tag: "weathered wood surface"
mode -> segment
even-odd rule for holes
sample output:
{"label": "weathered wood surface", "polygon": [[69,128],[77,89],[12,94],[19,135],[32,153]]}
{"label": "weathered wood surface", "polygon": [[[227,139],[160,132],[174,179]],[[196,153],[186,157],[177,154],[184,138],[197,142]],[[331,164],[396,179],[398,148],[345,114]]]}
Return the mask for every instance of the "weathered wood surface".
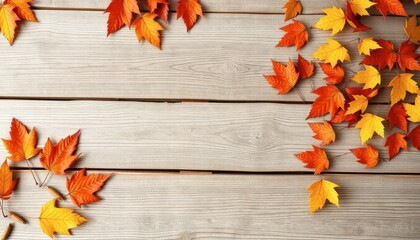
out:
{"label": "weathered wood surface", "polygon": [[[285,95],[276,95],[277,91],[268,85],[262,75],[273,73],[270,58],[285,62],[290,57],[295,61],[298,55],[294,48],[274,48],[283,34],[278,28],[285,24],[281,15],[233,14],[207,14],[190,33],[186,33],[183,21],[173,21],[163,35],[163,52],[147,43],[139,44],[133,31],[126,28],[106,39],[106,26],[107,16],[99,12],[38,10],[36,12],[40,24],[29,23],[23,25],[13,47],[9,47],[5,40],[1,39],[0,50],[5,61],[0,65],[1,78],[0,89],[0,97],[41,98],[100,98],[113,99],[118,98],[141,99],[196,99],[238,101],[301,101],[295,92]],[[405,19],[390,17],[385,20],[381,17],[370,17],[365,20],[367,25],[384,27],[376,27],[368,33],[355,34],[349,29],[333,38],[341,40],[345,46],[349,47],[353,61],[345,64],[346,68],[355,71],[362,69],[359,63],[362,59],[356,51],[356,37],[372,36],[391,40],[398,44],[406,38],[403,28]],[[310,32],[310,42],[299,53],[308,58],[330,36],[330,32],[313,29]],[[296,85],[308,101],[313,101],[316,95],[310,94],[311,85],[307,80]],[[325,85],[324,76],[318,68],[318,74],[313,78],[316,87]],[[306,16],[298,18],[309,26],[315,23],[319,16]],[[375,100],[388,103],[389,88]],[[388,82],[396,73],[384,70],[384,83]],[[354,75],[348,70],[349,76]]]}
{"label": "weathered wood surface", "polygon": [[[99,194],[104,200],[76,211],[91,220],[73,231],[75,239],[238,239],[312,239],[316,238],[329,239],[418,239],[420,232],[418,225],[420,218],[420,176],[362,175],[325,175],[324,178],[335,182],[340,185],[338,189],[341,207],[337,208],[329,203],[323,210],[308,216],[307,193],[306,188],[319,176],[301,175],[201,175],[116,173]],[[39,189],[34,184],[29,172],[20,172],[15,174],[21,178],[18,191],[6,205],[7,209],[13,210],[27,217],[30,223],[26,225],[15,224],[11,239],[46,239],[39,227],[39,223],[36,218],[42,205],[52,198],[45,188]],[[65,192],[65,178],[54,176],[49,184]],[[58,205],[74,208],[69,200]],[[0,224],[2,230],[9,220],[2,220]]]}
{"label": "weathered wood surface", "polygon": [[[0,105],[0,137],[7,138],[11,117],[17,117],[28,126],[37,128],[40,134],[39,146],[43,146],[48,136],[56,141],[82,128],[82,133],[79,151],[84,154],[77,167],[116,169],[140,169],[228,171],[313,171],[303,167],[302,163],[294,157],[295,153],[312,149],[311,144],[319,145],[319,141],[312,138],[313,134],[305,120],[309,109],[309,105],[293,104],[257,103],[163,103],[72,101],[15,101],[1,100]],[[403,151],[390,162],[384,162],[374,169],[365,169],[363,165],[356,162],[352,153],[338,158],[331,157],[347,152],[349,148],[360,147],[359,129],[338,129],[342,126],[336,128],[339,137],[336,143],[326,147],[328,154],[331,158],[331,172],[383,172],[420,173],[419,151],[411,147],[409,152]],[[383,146],[384,140],[377,136],[370,143],[380,149],[381,158],[387,159],[387,150]],[[368,110],[385,117],[387,110],[386,106],[374,105]],[[40,167],[38,159],[30,161]],[[6,152],[1,148],[0,155],[5,156]],[[27,166],[22,162],[21,167]],[[318,121],[323,119],[309,120]]]}

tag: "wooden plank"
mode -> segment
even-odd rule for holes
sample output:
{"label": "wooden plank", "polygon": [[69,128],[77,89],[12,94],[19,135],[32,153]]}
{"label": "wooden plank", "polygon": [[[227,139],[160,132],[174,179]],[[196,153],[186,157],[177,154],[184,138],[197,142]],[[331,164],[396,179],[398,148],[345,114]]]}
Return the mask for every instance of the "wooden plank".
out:
{"label": "wooden plank", "polygon": [[[294,48],[278,48],[274,47],[284,33],[277,29],[285,24],[280,15],[230,14],[209,14],[189,33],[185,33],[185,27],[181,21],[174,21],[163,34],[163,52],[147,43],[139,44],[133,31],[125,29],[106,39],[106,15],[99,12],[79,11],[36,11],[40,24],[24,24],[13,47],[9,47],[5,40],[1,39],[0,50],[5,61],[0,65],[2,76],[0,84],[0,97],[43,98],[102,98],[159,99],[194,99],[240,101],[301,101],[297,94],[276,95],[277,91],[268,85],[262,74],[273,74],[270,58],[285,62],[290,57],[295,61],[298,55]],[[336,36],[350,50],[353,61],[344,65],[354,72],[362,68],[358,63],[363,59],[356,53],[357,37],[375,36],[399,43],[407,38],[403,30],[404,18],[395,18],[369,17],[365,24],[377,27],[368,33],[354,33],[349,29]],[[330,36],[330,32],[313,29],[310,34],[311,38],[310,42],[299,53],[308,58]],[[296,85],[308,101],[313,101],[315,96],[310,94],[311,88],[309,81],[304,81]],[[316,88],[325,84],[324,76],[318,68],[318,73],[314,78]],[[314,24],[319,16],[303,16],[299,18],[308,25]],[[396,72],[384,70],[385,85]],[[377,101],[388,102],[389,92],[387,88]]]}
{"label": "wooden plank", "polygon": [[[75,239],[233,239],[381,239],[418,239],[420,232],[418,225],[420,218],[420,176],[362,175],[326,175],[325,178],[340,185],[340,208],[327,204],[323,210],[308,216],[307,195],[306,188],[320,177],[307,175],[181,175],[121,174],[116,173],[98,195],[105,199],[76,211],[91,220],[73,231]],[[6,204],[6,208],[20,213],[31,222],[27,225],[16,224],[11,239],[46,239],[39,227],[37,217],[41,206],[52,198],[45,188],[40,189],[34,185],[30,173],[17,173],[21,179],[18,190]],[[63,177],[54,176],[49,184],[65,192]],[[62,207],[75,207],[68,201],[58,203]],[[1,230],[9,221],[8,219],[0,222]]]}
{"label": "wooden plank", "polygon": [[[284,9],[281,8],[286,2],[286,0],[261,0],[257,1],[243,0],[200,0],[204,12],[224,12],[247,13],[284,13]],[[89,1],[77,0],[70,1],[62,0],[37,0],[32,3],[33,6],[37,8],[50,8],[73,9],[105,10],[111,1],[109,0],[87,0]],[[345,8],[345,1],[332,1],[334,0],[324,1],[302,0],[303,10],[302,14],[322,14],[322,9],[334,6]],[[409,15],[418,14],[419,8],[412,3],[414,2],[410,0],[409,2],[405,1],[404,6]],[[177,4],[177,0],[170,0],[170,10],[175,12]],[[380,13],[373,7],[368,10],[373,14],[378,14]],[[144,4],[141,8],[143,11],[148,9]]]}
{"label": "wooden plank", "polygon": [[[82,135],[79,151],[84,154],[77,167],[109,169],[201,170],[206,171],[313,171],[304,167],[294,154],[311,149],[311,144],[320,145],[319,141],[312,138],[313,134],[305,121],[310,106],[297,104],[275,104],[261,103],[257,104],[233,103],[158,103],[71,101],[11,101],[1,100],[0,105],[0,137],[7,138],[11,118],[15,116],[30,127],[36,127],[40,135],[39,145],[43,146],[48,136],[56,141],[82,128]],[[360,147],[359,129],[344,129],[337,127],[338,138],[336,143],[326,147],[328,154],[331,158],[331,172],[381,172],[420,173],[419,152],[411,147],[409,152],[404,151],[391,162],[384,162],[374,169],[366,169],[350,154],[336,159],[332,157],[348,152],[349,148]],[[384,140],[376,136],[370,143],[380,149],[381,159],[387,159],[387,150],[383,148]],[[386,106],[374,105],[367,110],[384,117],[387,111]],[[41,166],[36,158],[31,163]],[[0,156],[7,156],[1,147]],[[26,167],[25,163],[21,163],[17,166]]]}

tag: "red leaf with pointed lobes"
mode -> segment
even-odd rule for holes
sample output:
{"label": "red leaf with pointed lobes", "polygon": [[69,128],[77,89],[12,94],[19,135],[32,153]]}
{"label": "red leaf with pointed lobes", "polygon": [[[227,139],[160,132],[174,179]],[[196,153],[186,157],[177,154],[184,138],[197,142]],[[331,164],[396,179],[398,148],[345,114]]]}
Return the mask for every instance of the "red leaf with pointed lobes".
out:
{"label": "red leaf with pointed lobes", "polygon": [[383,16],[386,17],[388,12],[389,12],[392,14],[398,15],[401,16],[408,16],[400,0],[374,0],[375,4],[376,2],[376,7]]}
{"label": "red leaf with pointed lobes", "polygon": [[312,61],[310,63],[299,54],[298,56],[297,69],[298,73],[299,71],[299,78],[303,80],[304,79],[306,79],[310,77],[314,74],[314,65]]}
{"label": "red leaf with pointed lobes", "polygon": [[191,29],[196,22],[197,20],[197,16],[201,16],[203,15],[202,11],[202,7],[199,1],[200,0],[178,0],[178,4],[176,9],[177,15],[177,19],[182,18],[186,26],[187,30],[187,32]]}
{"label": "red leaf with pointed lobes", "polygon": [[396,126],[402,130],[406,132],[407,132],[407,118],[408,116],[404,107],[403,103],[401,101],[391,107],[387,115],[387,119],[389,123],[390,129],[391,130],[393,130],[394,126]]}
{"label": "red leaf with pointed lobes", "polygon": [[398,133],[394,133],[387,138],[385,144],[388,148],[389,160],[393,159],[400,151],[401,148],[405,150],[408,150],[407,142],[405,139],[405,135],[403,134]]}
{"label": "red leaf with pointed lobes", "polygon": [[105,11],[109,13],[108,20],[108,29],[107,36],[115,32],[120,29],[126,24],[129,28],[131,25],[132,17],[133,13],[140,14],[140,11],[138,7],[137,0],[112,0],[110,4]]}
{"label": "red leaf with pointed lobes", "polygon": [[405,40],[407,41],[402,42],[400,46],[397,61],[399,66],[402,70],[405,73],[406,69],[413,70],[420,70],[420,66],[417,60],[419,56],[416,52],[416,51],[419,46],[420,45],[412,44],[408,41],[410,40]]}
{"label": "red leaf with pointed lobes", "polygon": [[325,114],[330,113],[331,119],[333,118],[336,113],[340,108],[344,109],[345,98],[339,89],[335,85],[329,84],[327,85],[316,89],[312,92],[319,95],[312,105],[310,112],[307,118],[317,117],[327,115]]}
{"label": "red leaf with pointed lobes", "polygon": [[277,47],[289,47],[295,45],[296,45],[296,50],[298,50],[304,46],[308,40],[309,36],[309,35],[305,26],[302,22],[292,19],[293,23],[287,25],[280,28],[282,30],[286,32],[286,33],[279,42],[276,46]]}
{"label": "red leaf with pointed lobes", "polygon": [[420,125],[416,127],[408,134],[407,138],[411,140],[413,146],[417,148],[420,152]]}
{"label": "red leaf with pointed lobes", "polygon": [[374,65],[378,66],[378,70],[383,70],[387,65],[390,70],[391,70],[397,60],[397,54],[395,53],[393,44],[389,41],[381,39],[377,39],[379,40],[374,40],[383,48],[372,50],[370,56],[365,56],[364,60],[360,63],[368,65]]}
{"label": "red leaf with pointed lobes", "polygon": [[315,151],[306,151],[295,155],[298,159],[307,164],[305,167],[308,168],[312,168],[316,169],[314,174],[319,174],[323,171],[329,168],[329,161],[325,152],[323,149],[315,146],[312,146],[314,150]]}
{"label": "red leaf with pointed lobes", "polygon": [[342,66],[338,65],[337,64],[334,68],[328,63],[319,63],[319,66],[320,64],[322,70],[327,76],[327,77],[323,79],[333,84],[337,84],[341,83],[344,78],[345,74],[344,68]]}
{"label": "red leaf with pointed lobes", "polygon": [[366,165],[366,168],[371,168],[376,166],[378,162],[379,158],[379,153],[375,148],[368,144],[366,144],[366,148],[362,148],[350,149],[350,150],[353,154],[355,156],[360,160],[356,161],[360,163]]}

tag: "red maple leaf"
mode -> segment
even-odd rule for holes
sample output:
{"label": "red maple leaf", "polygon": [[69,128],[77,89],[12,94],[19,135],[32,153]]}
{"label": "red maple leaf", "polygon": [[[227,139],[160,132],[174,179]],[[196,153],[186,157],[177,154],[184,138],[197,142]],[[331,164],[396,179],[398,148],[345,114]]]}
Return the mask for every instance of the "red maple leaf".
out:
{"label": "red maple leaf", "polygon": [[420,152],[420,125],[416,127],[408,134],[407,138],[411,140],[413,146],[417,148]]}
{"label": "red maple leaf", "polygon": [[299,78],[303,80],[304,79],[311,77],[314,73],[314,66],[313,62],[310,62],[310,63],[299,54],[298,56],[298,60],[296,68],[299,73]]}
{"label": "red maple leaf", "polygon": [[333,84],[337,84],[341,83],[344,78],[345,74],[344,68],[342,66],[338,65],[337,64],[334,68],[328,63],[319,63],[319,66],[320,64],[322,70],[327,76],[327,77],[323,79]]}
{"label": "red maple leaf", "polygon": [[315,90],[311,92],[319,95],[312,105],[310,112],[307,118],[317,117],[327,115],[325,114],[330,113],[331,119],[333,118],[336,113],[340,108],[344,109],[345,100],[344,96],[341,92],[334,84],[328,84]]}
{"label": "red maple leaf", "polygon": [[408,116],[404,107],[403,103],[401,101],[396,104],[393,105],[390,109],[387,115],[387,119],[389,123],[390,129],[391,130],[396,126],[402,130],[406,132],[407,130],[407,118]]}
{"label": "red maple leaf", "polygon": [[387,138],[385,144],[388,148],[389,160],[393,159],[399,152],[401,148],[405,150],[408,150],[407,142],[405,139],[405,135],[403,134],[398,133],[394,133]]}

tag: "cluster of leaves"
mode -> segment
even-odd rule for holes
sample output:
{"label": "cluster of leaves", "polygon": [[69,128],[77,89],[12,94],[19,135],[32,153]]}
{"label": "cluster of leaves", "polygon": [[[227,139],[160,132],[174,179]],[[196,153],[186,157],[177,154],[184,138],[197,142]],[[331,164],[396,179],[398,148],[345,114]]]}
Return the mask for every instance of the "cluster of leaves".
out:
{"label": "cluster of leaves", "polygon": [[17,22],[22,21],[38,22],[31,8],[30,3],[33,0],[4,0],[0,6],[0,30],[6,39],[9,41],[10,45],[12,45],[14,41],[16,33],[16,29],[18,26]]}
{"label": "cluster of leaves", "polygon": [[[15,118],[11,121],[10,140],[3,139],[4,145],[10,155],[6,158],[13,162],[20,162],[25,161],[32,174],[36,184],[40,187],[44,186],[50,174],[61,175],[66,175],[65,171],[75,163],[81,154],[73,155],[77,148],[80,134],[80,130],[74,134],[62,139],[55,145],[49,137],[43,149],[36,148],[37,142],[37,134],[35,128],[28,132],[25,126]],[[52,238],[54,237],[54,232],[70,235],[69,229],[77,227],[88,220],[68,208],[60,208],[56,207],[57,200],[65,200],[65,197],[54,188],[49,185],[48,190],[55,198],[43,205],[39,216],[40,226],[43,232]],[[73,174],[70,178],[66,178],[67,195],[76,206],[80,208],[83,205],[92,203],[101,200],[94,193],[100,190],[111,174],[86,174],[85,168]],[[26,223],[26,220],[18,214],[9,210],[6,216],[3,202],[9,200],[18,182],[18,179],[13,179],[12,172],[9,168],[8,162],[6,159],[0,168],[0,206],[4,217],[10,217],[18,223]],[[31,170],[29,160],[38,155],[41,164],[48,172],[43,182],[39,184],[37,175]],[[11,225],[9,225],[6,235],[10,233]]]}
{"label": "cluster of leaves", "polygon": [[[342,63],[352,61],[348,51],[338,40],[330,38],[312,54],[313,58],[320,60],[319,64],[322,70],[327,75],[324,79],[327,84],[311,91],[318,96],[313,103],[307,118],[316,118],[330,114],[330,121],[308,123],[315,135],[313,137],[321,141],[321,145],[328,145],[336,141],[336,132],[332,125],[347,122],[347,128],[355,124],[355,128],[360,129],[361,144],[366,146],[352,150],[332,158],[337,158],[351,152],[359,162],[369,168],[375,167],[381,159],[378,150],[367,143],[375,133],[384,138],[385,134],[383,120],[388,120],[389,130],[393,131],[395,126],[401,130],[388,135],[383,146],[388,147],[388,160],[393,159],[402,149],[408,150],[407,139],[411,140],[413,146],[420,151],[420,124],[409,131],[408,122],[420,122],[420,92],[417,82],[413,80],[414,72],[420,70],[420,66],[418,62],[419,55],[415,53],[420,43],[420,28],[417,24],[416,15],[406,19],[405,29],[408,39],[400,44],[399,51],[395,52],[393,43],[387,40],[368,37],[358,43],[359,54],[365,56],[362,62],[364,69],[354,73],[352,80],[364,86],[360,87],[346,87],[347,83],[343,84],[345,95],[337,85],[341,83],[345,77],[345,68]],[[323,30],[332,30],[332,36],[342,31],[347,22],[354,32],[367,31],[371,28],[361,24],[362,16],[369,16],[368,8],[375,6],[385,18],[388,13],[408,17],[407,13],[399,0],[346,0],[346,10],[334,6],[330,8],[324,9],[325,15],[312,27]],[[287,66],[273,60],[273,69],[276,75],[264,75],[268,82],[282,94],[286,94],[293,89],[304,99],[296,87],[299,80],[311,77],[314,73],[314,64],[305,60],[302,56],[298,55],[298,62],[296,67],[290,60]],[[322,179],[312,184],[308,189],[311,192],[309,196],[310,214],[323,207],[327,199],[338,207],[338,194],[335,189],[338,185],[329,181]],[[381,71],[388,67],[390,71],[395,69],[395,76],[387,86],[391,88],[389,113],[382,117],[377,114],[367,112],[370,100],[374,98],[385,86],[381,85]],[[295,45],[297,51],[306,44],[309,38],[308,30],[302,22],[294,19],[292,23],[281,28],[286,33],[277,45],[279,47],[287,47]],[[307,151],[296,154],[297,158],[306,164],[306,168],[314,168],[314,174],[319,174],[329,168],[330,162],[326,152],[321,147],[313,146],[313,151]],[[285,6],[285,21],[295,17],[302,12],[302,4],[297,0],[288,0]],[[415,95],[415,104],[404,102],[408,93]],[[420,1],[415,0],[416,5]]]}
{"label": "cluster of leaves", "polygon": [[[140,13],[138,0],[112,0],[110,4],[105,11],[109,13],[108,22],[108,29],[107,34],[108,36],[122,28],[125,25],[129,27],[134,26],[136,35],[140,43],[144,39],[158,48],[161,48],[161,40],[160,31],[164,30],[163,24],[168,24],[169,0],[145,0],[149,11],[146,13]],[[182,18],[188,31],[193,27],[197,20],[198,16],[202,16],[202,8],[199,0],[178,0],[178,4],[176,9],[177,19]],[[160,22],[156,19],[158,18],[162,21]]]}

